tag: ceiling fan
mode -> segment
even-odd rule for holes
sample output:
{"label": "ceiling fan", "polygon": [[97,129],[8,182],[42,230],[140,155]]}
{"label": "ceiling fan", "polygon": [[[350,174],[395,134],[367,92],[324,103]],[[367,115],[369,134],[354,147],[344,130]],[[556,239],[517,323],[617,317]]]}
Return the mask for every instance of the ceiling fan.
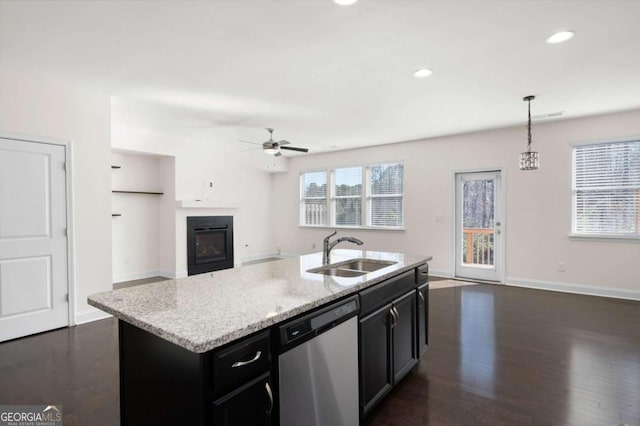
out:
{"label": "ceiling fan", "polygon": [[280,151],[281,149],[302,152],[306,152],[310,151],[306,148],[302,148],[290,146],[283,146],[291,144],[288,140],[273,141],[273,128],[266,128],[270,135],[269,140],[262,143],[250,142],[252,141],[238,140],[243,143],[247,143],[257,145],[261,145],[264,152],[268,154],[273,155],[277,157],[282,155]]}

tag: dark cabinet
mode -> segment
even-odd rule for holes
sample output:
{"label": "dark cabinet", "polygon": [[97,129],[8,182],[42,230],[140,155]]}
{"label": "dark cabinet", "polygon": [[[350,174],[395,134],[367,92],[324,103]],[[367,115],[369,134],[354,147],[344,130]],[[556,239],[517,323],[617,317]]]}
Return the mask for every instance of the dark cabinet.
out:
{"label": "dark cabinet", "polygon": [[215,351],[213,355],[213,377],[214,397],[217,398],[249,382],[253,379],[267,372],[271,369],[271,358],[270,335],[268,331],[259,333],[249,338],[246,338],[224,349]]}
{"label": "dark cabinet", "polygon": [[429,287],[428,283],[424,283],[416,289],[417,301],[417,314],[418,348],[419,356],[421,356],[428,350],[428,326],[429,304],[429,295],[428,291]]}
{"label": "dark cabinet", "polygon": [[360,320],[360,401],[362,417],[366,416],[371,409],[387,394],[395,383],[407,374],[412,367],[417,363],[416,300],[415,290],[411,290],[404,295],[383,306]]}
{"label": "dark cabinet", "polygon": [[414,290],[395,300],[392,304],[396,317],[395,322],[392,326],[393,357],[394,384],[403,378],[418,361],[417,345],[416,314],[416,294]]}
{"label": "dark cabinet", "polygon": [[393,384],[391,323],[393,318],[391,304],[388,304],[360,320],[360,396],[361,412],[366,413],[389,392]]}
{"label": "dark cabinet", "polygon": [[271,365],[270,331],[266,331],[244,339],[229,346],[213,353],[213,385],[215,402],[213,404],[213,426],[262,426],[271,424],[274,401],[270,371]]}
{"label": "dark cabinet", "polygon": [[262,426],[266,426],[271,425],[273,406],[274,402],[270,374],[268,373],[264,375],[214,402],[213,407],[213,424],[216,426],[245,426],[249,425]]}
{"label": "dark cabinet", "polygon": [[227,426],[271,425],[274,397],[272,389],[270,331],[261,332],[207,353],[192,352],[121,320],[119,326],[120,368],[120,407],[122,425],[154,426],[184,424],[192,425]]}

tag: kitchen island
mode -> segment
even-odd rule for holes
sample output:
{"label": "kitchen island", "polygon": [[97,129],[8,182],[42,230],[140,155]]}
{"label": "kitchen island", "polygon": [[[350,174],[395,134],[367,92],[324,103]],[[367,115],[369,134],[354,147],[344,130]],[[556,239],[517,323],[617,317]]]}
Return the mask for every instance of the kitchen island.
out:
{"label": "kitchen island", "polygon": [[[395,253],[353,250],[334,250],[331,256],[332,265],[339,265],[354,259],[363,259],[384,264],[380,269],[351,277],[325,275],[307,271],[322,268],[322,254],[319,253],[208,273],[92,295],[88,298],[89,304],[114,315],[119,321],[121,404],[121,424],[235,424],[231,414],[239,412],[247,418],[256,418],[255,424],[278,423],[277,403],[278,397],[277,369],[272,360],[278,344],[276,329],[279,324],[350,296],[370,292],[375,286],[389,282],[390,289],[409,285],[414,293],[420,281],[416,276],[422,266],[425,284],[427,256],[411,256]],[[371,308],[380,299],[379,295],[366,298]],[[401,276],[405,278],[397,287],[391,280]],[[230,366],[239,364],[248,367],[237,371]],[[412,350],[417,360],[417,336],[414,332],[416,348]],[[415,329],[419,321],[416,316],[412,324]],[[423,328],[426,343],[426,324]],[[254,353],[257,361],[251,360]]]}

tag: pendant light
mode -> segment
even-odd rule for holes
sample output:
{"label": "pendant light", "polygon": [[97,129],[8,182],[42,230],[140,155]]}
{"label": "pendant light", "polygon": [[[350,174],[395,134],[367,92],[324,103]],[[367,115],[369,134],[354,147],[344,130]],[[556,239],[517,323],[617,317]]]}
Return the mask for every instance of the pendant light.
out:
{"label": "pendant light", "polygon": [[532,141],[531,130],[531,111],[530,104],[531,100],[535,99],[535,96],[527,96],[522,99],[528,103],[528,140],[527,151],[520,154],[520,162],[519,164],[520,170],[534,170],[538,169],[539,165],[539,156],[537,152],[531,150]]}

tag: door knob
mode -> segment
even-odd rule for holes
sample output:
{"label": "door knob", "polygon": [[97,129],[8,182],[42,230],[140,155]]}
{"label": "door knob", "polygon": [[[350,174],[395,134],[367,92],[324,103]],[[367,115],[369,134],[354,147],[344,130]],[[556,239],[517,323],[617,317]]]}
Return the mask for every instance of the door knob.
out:
{"label": "door knob", "polygon": [[501,225],[501,222],[495,222],[497,223],[494,225],[499,226]]}
{"label": "door knob", "polygon": [[501,232],[498,228],[498,230],[496,230],[496,234],[501,234]]}

